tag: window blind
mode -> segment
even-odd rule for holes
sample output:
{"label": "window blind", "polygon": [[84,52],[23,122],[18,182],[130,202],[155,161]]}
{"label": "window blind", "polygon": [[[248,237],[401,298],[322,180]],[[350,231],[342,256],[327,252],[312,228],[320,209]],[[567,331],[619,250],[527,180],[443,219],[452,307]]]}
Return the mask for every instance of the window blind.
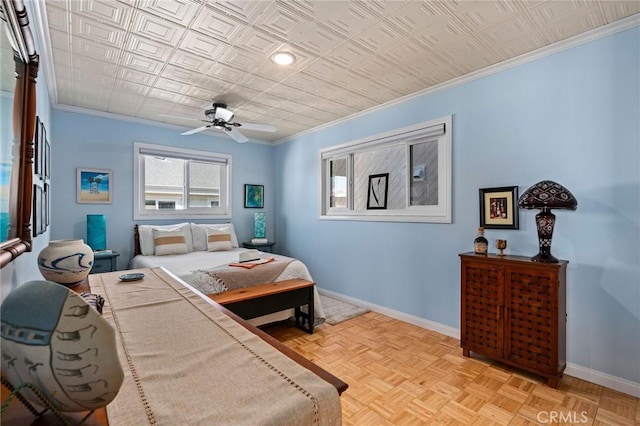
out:
{"label": "window blind", "polygon": [[446,132],[445,123],[438,124],[384,137],[374,139],[370,139],[358,141],[325,150],[321,154],[322,159],[344,156],[351,153],[373,149],[384,144],[387,148],[395,142],[400,143],[405,143],[418,139],[443,136]]}

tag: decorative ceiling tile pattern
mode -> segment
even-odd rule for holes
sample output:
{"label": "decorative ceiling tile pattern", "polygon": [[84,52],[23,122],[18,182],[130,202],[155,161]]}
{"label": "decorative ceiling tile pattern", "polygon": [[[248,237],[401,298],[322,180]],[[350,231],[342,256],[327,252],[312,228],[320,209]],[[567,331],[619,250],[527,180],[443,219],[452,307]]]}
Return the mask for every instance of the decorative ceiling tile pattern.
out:
{"label": "decorative ceiling tile pattern", "polygon": [[[274,133],[243,131],[248,137],[272,142],[362,111],[532,51],[640,12],[640,2],[611,0],[552,0],[464,1],[452,0],[304,1],[264,0],[260,1],[158,0],[99,0],[55,1],[43,2],[41,20],[48,25],[52,52],[44,52],[53,67],[54,84],[50,84],[56,104],[189,127],[200,127],[205,111],[214,101],[227,103],[239,121],[273,124],[279,129]],[[291,51],[298,60],[288,68],[271,64],[270,55],[279,50]]]}

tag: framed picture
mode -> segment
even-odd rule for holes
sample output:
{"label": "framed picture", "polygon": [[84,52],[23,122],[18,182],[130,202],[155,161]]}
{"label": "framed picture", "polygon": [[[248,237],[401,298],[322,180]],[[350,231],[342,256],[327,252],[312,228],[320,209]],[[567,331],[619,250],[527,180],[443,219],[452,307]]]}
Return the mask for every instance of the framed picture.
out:
{"label": "framed picture", "polygon": [[95,203],[110,204],[112,201],[113,186],[112,181],[112,170],[100,169],[77,168],[77,203]]}
{"label": "framed picture", "polygon": [[36,118],[36,122],[34,140],[34,155],[33,159],[34,169],[34,174],[38,176],[42,176],[43,174],[42,166],[43,148],[43,131],[44,127],[38,115]]}
{"label": "framed picture", "polygon": [[43,188],[37,184],[33,184],[33,206],[32,210],[33,234],[34,237],[40,235],[45,232],[47,227],[46,223],[45,214],[45,201]]}
{"label": "framed picture", "polygon": [[480,226],[489,229],[519,229],[519,212],[517,203],[518,195],[518,186],[509,186],[507,187],[485,188],[479,189],[480,214]]}
{"label": "framed picture", "polygon": [[32,212],[32,232],[34,237],[39,236],[39,223],[38,221],[40,213],[39,207],[38,190],[38,185],[34,183],[33,187]]}
{"label": "framed picture", "polygon": [[50,179],[51,175],[51,157],[50,159],[51,152],[50,145],[45,133],[44,146],[44,159],[43,163],[44,171],[44,175],[45,179]]}
{"label": "framed picture", "polygon": [[264,208],[264,185],[244,184],[245,198],[245,208]]}
{"label": "framed picture", "polygon": [[387,201],[388,183],[389,173],[384,173],[382,174],[369,175],[369,179],[367,199],[367,209],[387,209]]}
{"label": "framed picture", "polygon": [[46,183],[44,185],[44,194],[45,216],[45,228],[49,228],[48,227],[50,223],[50,184]]}
{"label": "framed picture", "polygon": [[38,156],[37,160],[39,164],[39,174],[41,178],[45,178],[46,146],[46,142],[47,138],[45,124],[40,120],[40,136],[38,144],[39,144],[39,149]]}

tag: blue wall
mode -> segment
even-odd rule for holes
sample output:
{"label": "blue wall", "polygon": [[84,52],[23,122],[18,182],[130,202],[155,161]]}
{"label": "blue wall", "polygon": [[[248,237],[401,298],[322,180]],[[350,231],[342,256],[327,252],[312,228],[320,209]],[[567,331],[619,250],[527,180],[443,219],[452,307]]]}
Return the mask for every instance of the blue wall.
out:
{"label": "blue wall", "polygon": [[[305,261],[320,287],[455,328],[459,327],[459,253],[471,250],[478,221],[478,188],[519,185],[521,192],[540,179],[552,179],[568,187],[579,200],[578,211],[555,211],[558,219],[553,241],[553,254],[570,262],[568,274],[568,359],[573,364],[634,382],[640,380],[640,126],[640,29],[636,28],[457,87],[413,99],[306,135],[274,148],[255,144],[241,144],[209,133],[182,138],[176,130],[50,109],[43,70],[38,80],[38,113],[46,124],[52,149],[52,230],[35,239],[33,252],[24,255],[2,270],[2,298],[17,284],[39,277],[35,256],[51,239],[86,238],[86,213],[107,214],[109,248],[120,251],[119,268],[125,268],[131,254],[133,219],[133,141],[233,154],[233,220],[240,240],[251,238],[252,210],[243,208],[243,183],[265,184],[268,237],[277,241],[280,252],[289,253]],[[453,224],[437,224],[323,221],[318,219],[318,149],[450,114],[453,118]],[[76,167],[113,169],[114,197],[111,205],[76,204]],[[504,238],[509,241],[508,254],[532,255],[537,252],[534,211],[521,211],[519,231],[487,230],[488,239]]]}
{"label": "blue wall", "polygon": [[[59,110],[53,110],[53,137],[56,146],[52,157],[53,181],[53,202],[51,239],[86,238],[86,215],[101,213],[107,216],[107,247],[120,253],[117,266],[123,270],[132,256],[133,244],[133,228],[135,223],[149,223],[160,224],[182,222],[182,220],[154,221],[133,221],[133,142],[140,142],[222,153],[232,155],[232,203],[233,223],[240,241],[246,241],[253,236],[253,212],[258,211],[267,212],[267,237],[273,238],[273,222],[275,214],[273,178],[272,174],[273,150],[271,146],[251,143],[239,144],[229,138],[209,132],[188,136],[181,136],[179,130],[75,113]],[[76,167],[109,169],[113,171],[113,196],[111,204],[76,204]],[[244,209],[244,187],[246,183],[265,185],[265,209]]]}
{"label": "blue wall", "polygon": [[[429,94],[300,137],[276,147],[277,238],[287,251],[306,262],[319,287],[459,329],[459,253],[471,250],[478,222],[478,188],[518,185],[520,193],[539,180],[552,179],[569,188],[579,201],[578,211],[554,211],[557,217],[552,253],[570,261],[568,272],[568,361],[576,365],[640,383],[640,105],[639,69],[640,31],[638,27],[462,85]],[[453,118],[453,224],[440,224],[320,221],[319,217],[318,149],[451,114]],[[520,230],[486,230],[490,242],[500,237],[508,240],[507,253],[530,256],[538,252],[534,218],[536,211],[520,212]]]}

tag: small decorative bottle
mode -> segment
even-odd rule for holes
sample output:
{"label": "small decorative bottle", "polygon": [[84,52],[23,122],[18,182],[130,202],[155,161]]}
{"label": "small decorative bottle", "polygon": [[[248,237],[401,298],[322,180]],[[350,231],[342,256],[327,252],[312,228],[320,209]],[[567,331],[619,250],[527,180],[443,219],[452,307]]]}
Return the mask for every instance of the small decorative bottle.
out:
{"label": "small decorative bottle", "polygon": [[488,250],[488,240],[484,236],[484,228],[479,226],[477,236],[474,241],[474,250],[475,254],[487,255]]}

